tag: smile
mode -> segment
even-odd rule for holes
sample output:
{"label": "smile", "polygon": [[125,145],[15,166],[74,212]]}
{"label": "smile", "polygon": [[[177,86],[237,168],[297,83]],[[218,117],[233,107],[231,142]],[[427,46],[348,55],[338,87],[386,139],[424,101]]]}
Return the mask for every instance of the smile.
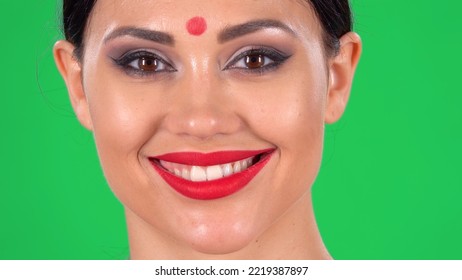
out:
{"label": "smile", "polygon": [[189,165],[177,164],[170,162],[161,160],[159,164],[170,172],[178,177],[195,182],[199,182],[208,181],[214,180],[229,176],[233,174],[238,173],[245,170],[252,165],[256,157],[252,157],[250,158],[238,161],[232,163],[228,163],[220,165],[206,166],[193,166]]}
{"label": "smile", "polygon": [[270,159],[275,149],[266,149],[268,150],[248,151],[224,151],[204,154],[204,153],[187,152],[181,153],[172,153],[149,158],[152,165],[159,175],[175,190],[185,196],[194,199],[209,200],[224,197],[232,194],[238,191],[244,187],[257,175]]}

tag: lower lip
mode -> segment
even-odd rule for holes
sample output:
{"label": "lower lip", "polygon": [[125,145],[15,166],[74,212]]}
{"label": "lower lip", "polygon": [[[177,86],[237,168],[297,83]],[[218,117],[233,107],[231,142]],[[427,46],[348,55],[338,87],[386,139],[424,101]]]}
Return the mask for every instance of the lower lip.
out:
{"label": "lower lip", "polygon": [[246,186],[263,168],[269,161],[274,152],[263,155],[261,159],[255,164],[243,171],[220,179],[209,181],[199,182],[195,182],[183,179],[172,174],[163,168],[156,162],[151,161],[153,167],[166,182],[175,190],[188,198],[200,200],[211,200],[229,196],[237,192]]}

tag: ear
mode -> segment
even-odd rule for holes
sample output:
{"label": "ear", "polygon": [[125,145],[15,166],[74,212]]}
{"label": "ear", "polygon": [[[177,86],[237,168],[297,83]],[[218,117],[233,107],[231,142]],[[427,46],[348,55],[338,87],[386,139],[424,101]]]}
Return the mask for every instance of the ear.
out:
{"label": "ear", "polygon": [[352,82],[357,64],[359,60],[362,48],[362,44],[359,35],[353,32],[349,32],[340,38],[340,50],[336,57],[331,58],[329,65],[329,86],[327,98],[325,117],[325,123],[334,123],[342,116],[349,98]]}
{"label": "ear", "polygon": [[83,126],[90,130],[93,129],[87,99],[83,88],[82,77],[82,68],[80,63],[74,54],[75,47],[68,41],[61,40],[55,43],[53,50],[54,59],[58,69],[64,80],[68,90],[71,104],[78,119]]}

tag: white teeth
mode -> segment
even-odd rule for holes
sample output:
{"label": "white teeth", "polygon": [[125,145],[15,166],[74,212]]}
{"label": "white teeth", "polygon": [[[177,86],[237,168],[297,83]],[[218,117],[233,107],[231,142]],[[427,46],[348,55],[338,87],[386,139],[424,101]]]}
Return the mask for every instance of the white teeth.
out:
{"label": "white teeth", "polygon": [[223,177],[223,172],[222,168],[218,165],[214,165],[216,166],[211,166],[207,167],[206,172],[208,181],[218,179]]}
{"label": "white teeth", "polygon": [[207,178],[206,171],[202,168],[198,166],[192,166],[190,173],[190,180],[196,182],[206,181]]}
{"label": "white teeth", "polygon": [[188,180],[196,182],[210,181],[215,180],[232,175],[235,173],[241,172],[252,166],[253,161],[254,157],[246,159],[234,162],[235,163],[228,163],[220,165],[206,166],[192,166],[174,163],[161,160],[159,164],[176,176]]}
{"label": "white teeth", "polygon": [[185,169],[182,169],[182,173],[181,176],[183,179],[190,180],[190,174],[189,170]]}
{"label": "white teeth", "polygon": [[165,168],[169,170],[171,170],[172,166],[172,163],[170,162],[165,161],[161,160],[160,159],[160,164]]}
{"label": "white teeth", "polygon": [[223,176],[225,177],[233,174],[233,169],[231,164],[229,163],[224,165],[223,166]]}
{"label": "white teeth", "polygon": [[236,173],[241,172],[241,165],[239,161],[235,163],[234,166],[233,170],[235,174]]}
{"label": "white teeth", "polygon": [[243,170],[247,169],[248,165],[248,164],[247,160],[242,160],[241,163],[241,169]]}

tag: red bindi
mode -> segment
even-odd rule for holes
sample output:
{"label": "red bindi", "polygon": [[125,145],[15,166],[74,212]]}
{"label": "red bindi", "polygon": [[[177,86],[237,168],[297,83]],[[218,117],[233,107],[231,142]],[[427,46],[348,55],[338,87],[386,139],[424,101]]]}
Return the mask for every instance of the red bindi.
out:
{"label": "red bindi", "polygon": [[187,21],[186,26],[187,31],[192,35],[197,36],[201,35],[205,32],[207,28],[207,24],[204,18],[202,17],[194,17]]}

